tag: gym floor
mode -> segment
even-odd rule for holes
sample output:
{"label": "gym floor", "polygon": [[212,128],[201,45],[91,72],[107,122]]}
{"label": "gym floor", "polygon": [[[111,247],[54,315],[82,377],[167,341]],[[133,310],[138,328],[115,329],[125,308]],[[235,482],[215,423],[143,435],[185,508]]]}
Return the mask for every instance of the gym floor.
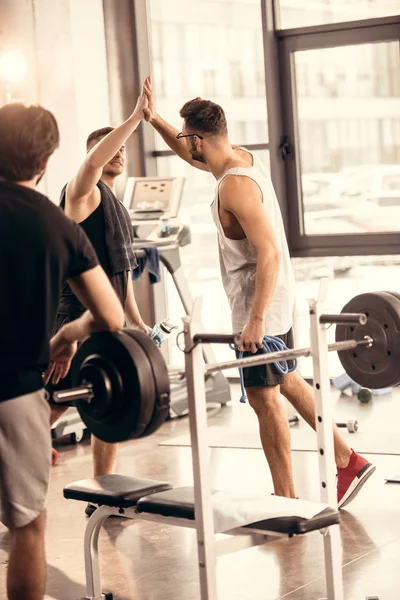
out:
{"label": "gym floor", "polygon": [[[332,392],[336,420],[357,417],[364,439],[369,435],[372,449],[374,437],[387,435],[387,448],[381,444],[381,454],[363,454],[378,467],[376,472],[347,510],[342,511],[341,531],[344,549],[345,600],[365,600],[366,596],[378,596],[380,600],[398,600],[400,593],[398,570],[400,551],[400,484],[385,484],[384,477],[400,472],[400,439],[396,438],[400,413],[400,389],[390,397],[376,397],[369,405],[362,405],[354,398],[342,396],[336,391]],[[195,534],[191,531],[162,525],[118,519],[109,519],[103,531],[100,545],[103,587],[105,591],[113,591],[115,600],[196,600],[199,596]],[[219,558],[217,564],[218,600],[274,600],[280,598],[292,600],[315,600],[325,597],[322,537],[316,532],[303,537],[279,541]],[[85,596],[83,549],[83,538],[86,521],[83,503],[63,500],[62,491],[65,484],[90,476],[92,467],[89,439],[85,439],[75,447],[63,441],[56,444],[60,454],[58,464],[53,468],[48,500],[47,551],[48,572],[47,599],[74,600]],[[116,471],[121,474],[165,480],[176,486],[192,485],[191,456],[189,447],[163,446],[159,444],[188,432],[188,419],[184,418],[166,423],[161,429],[150,437],[121,444]],[[262,451],[258,449],[213,448],[210,453],[214,488],[266,493],[273,489]],[[233,402],[225,408],[209,410],[209,424],[238,434],[254,426],[254,436],[258,435],[256,423],[250,407],[239,404],[239,386],[233,385],[232,391]],[[298,494],[303,498],[317,501],[319,496],[317,452],[293,451],[292,456]],[[8,557],[6,532],[0,525],[0,597],[5,597],[5,575]],[[357,433],[351,437],[357,450]],[[306,429],[304,422],[295,427]]]}

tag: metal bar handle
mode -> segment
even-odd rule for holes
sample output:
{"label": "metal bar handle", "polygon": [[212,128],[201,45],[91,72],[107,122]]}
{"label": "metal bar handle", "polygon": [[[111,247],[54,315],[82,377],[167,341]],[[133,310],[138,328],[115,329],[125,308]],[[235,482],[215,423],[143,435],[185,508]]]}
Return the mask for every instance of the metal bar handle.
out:
{"label": "metal bar handle", "polygon": [[[311,347],[298,349],[290,349],[271,353],[267,353],[239,359],[235,359],[230,361],[208,365],[204,368],[206,373],[211,373],[227,369],[256,366],[263,364],[268,364],[285,360],[290,360],[301,357],[307,357],[311,355]],[[358,346],[372,346],[373,340],[367,335],[363,340],[358,341],[354,339],[340,342],[333,343],[328,346],[328,351],[338,351],[338,352],[355,348]]]}
{"label": "metal bar handle", "polygon": [[327,324],[350,325],[365,325],[368,319],[366,315],[362,313],[358,313],[354,314],[350,313],[342,313],[340,314],[322,314],[319,320],[320,324]]}
{"label": "metal bar handle", "polygon": [[240,334],[229,334],[207,333],[199,333],[194,335],[193,340],[194,343],[204,343],[227,344],[237,344],[240,339]]}
{"label": "metal bar handle", "polygon": [[53,401],[60,404],[72,401],[79,400],[85,400],[88,402],[90,402],[94,396],[93,390],[93,386],[90,384],[81,385],[83,386],[53,392]]}

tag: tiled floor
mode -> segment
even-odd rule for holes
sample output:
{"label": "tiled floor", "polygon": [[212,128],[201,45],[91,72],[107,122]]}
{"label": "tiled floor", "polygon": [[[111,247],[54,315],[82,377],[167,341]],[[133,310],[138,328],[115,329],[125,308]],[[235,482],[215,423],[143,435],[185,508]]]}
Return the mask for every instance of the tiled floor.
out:
{"label": "tiled floor", "polygon": [[[195,535],[190,531],[157,524],[109,519],[101,538],[101,556],[104,590],[113,591],[115,600],[196,600],[199,596]],[[400,471],[400,451],[398,455],[370,455],[369,459],[377,465],[377,471],[354,502],[342,514],[341,530],[344,552],[345,600],[365,600],[366,596],[378,596],[380,600],[398,600],[400,596],[399,562],[400,552],[400,485],[384,483],[384,477]],[[292,600],[315,600],[325,597],[322,537],[318,532],[291,540],[285,540],[218,558],[218,600],[271,600],[281,598]],[[48,501],[47,553],[48,569],[47,599],[73,600],[84,596],[83,534],[86,521],[83,503],[63,500],[62,489],[66,483],[91,475],[90,443],[86,440],[76,446],[61,443],[59,463],[53,469]],[[152,437],[121,444],[116,471],[120,473],[170,481],[175,486],[190,485],[192,481],[190,448],[158,445],[162,440],[187,433],[187,418],[167,423]],[[248,489],[249,494],[272,490],[270,476],[261,450],[210,449],[213,485],[219,489],[238,490]],[[331,400],[336,401],[336,417],[357,417],[363,430],[371,434],[399,430],[400,394],[385,398],[376,398],[371,405],[361,406],[356,399],[344,398],[333,392]],[[298,494],[303,498],[318,500],[317,454],[313,452],[292,452]],[[237,386],[233,386],[234,403],[220,410],[209,410],[209,424],[224,428],[232,428],[238,432],[254,423],[257,436],[256,424],[250,408],[239,404]],[[7,565],[7,533],[0,527],[0,597],[5,598],[5,576]]]}

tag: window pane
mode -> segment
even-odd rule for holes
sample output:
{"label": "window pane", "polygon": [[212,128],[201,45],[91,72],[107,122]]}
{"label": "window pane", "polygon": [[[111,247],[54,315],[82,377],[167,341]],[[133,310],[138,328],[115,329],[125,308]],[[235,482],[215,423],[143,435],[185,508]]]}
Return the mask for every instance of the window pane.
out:
{"label": "window pane", "polygon": [[278,0],[280,11],[280,28],[285,29],[351,21],[363,19],[379,18],[390,16],[397,16],[400,12],[400,0],[309,0],[305,2],[299,2],[299,0]]}
{"label": "window pane", "polygon": [[[400,287],[400,256],[383,256],[299,258],[293,259],[296,278],[296,301],[295,342],[297,347],[306,347],[310,345],[309,326],[308,298],[317,297],[320,279],[326,277],[331,279],[325,307],[325,313],[338,313],[351,298],[359,294],[378,290],[387,291],[398,291]],[[329,355],[329,376],[334,377],[343,373],[343,368],[336,353],[332,352]],[[312,376],[312,359],[303,357],[300,361],[300,368],[303,376]],[[335,342],[335,327],[330,327],[327,332],[328,343]]]}
{"label": "window pane", "polygon": [[[197,96],[208,98],[222,105],[227,115],[232,143],[260,143],[268,141],[261,10],[261,0],[184,0],[150,0],[150,8],[153,54],[153,76],[158,112],[180,131],[181,127],[180,109],[185,102]],[[163,150],[167,148],[164,142],[157,136],[157,150]]]}
{"label": "window pane", "polygon": [[304,224],[305,234],[310,235],[399,231],[400,224],[400,55],[398,42],[381,43],[295,52],[296,84]]}

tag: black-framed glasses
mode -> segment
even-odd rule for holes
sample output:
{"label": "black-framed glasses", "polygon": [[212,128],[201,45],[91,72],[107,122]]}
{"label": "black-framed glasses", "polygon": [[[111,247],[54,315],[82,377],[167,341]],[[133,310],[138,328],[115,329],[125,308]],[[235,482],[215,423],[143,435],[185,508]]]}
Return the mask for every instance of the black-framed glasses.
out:
{"label": "black-framed glasses", "polygon": [[204,139],[204,137],[200,135],[195,133],[191,134],[183,134],[181,131],[176,137],[176,139],[180,139],[188,137],[197,137],[202,140]]}

